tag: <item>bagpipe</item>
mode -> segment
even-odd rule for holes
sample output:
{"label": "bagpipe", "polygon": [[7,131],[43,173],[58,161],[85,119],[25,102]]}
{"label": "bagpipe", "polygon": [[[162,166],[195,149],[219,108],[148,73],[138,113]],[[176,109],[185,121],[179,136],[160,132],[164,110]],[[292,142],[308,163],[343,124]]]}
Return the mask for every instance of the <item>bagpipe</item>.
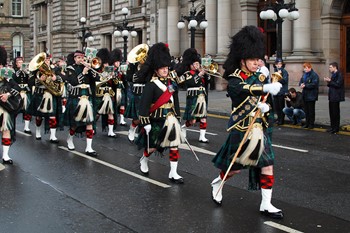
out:
{"label": "bagpipe", "polygon": [[[15,95],[10,95],[7,100],[8,101],[4,102],[0,100],[0,106],[4,108],[7,112],[11,113],[15,113],[19,111],[22,107],[23,105],[23,100],[20,94]],[[8,84],[8,82],[6,78],[12,78],[13,70],[9,68],[0,68],[0,83],[2,84],[0,87],[0,95],[7,93],[10,93],[11,89],[10,88],[7,84]]]}

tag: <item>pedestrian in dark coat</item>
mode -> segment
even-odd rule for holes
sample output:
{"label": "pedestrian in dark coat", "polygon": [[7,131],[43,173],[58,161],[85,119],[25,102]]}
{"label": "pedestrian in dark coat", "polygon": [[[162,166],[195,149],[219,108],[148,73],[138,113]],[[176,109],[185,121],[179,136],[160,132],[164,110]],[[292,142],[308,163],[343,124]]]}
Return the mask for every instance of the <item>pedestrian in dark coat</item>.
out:
{"label": "pedestrian in dark coat", "polygon": [[331,124],[331,128],[327,131],[333,134],[335,134],[339,132],[340,124],[340,103],[341,101],[345,101],[344,80],[341,73],[338,70],[338,65],[336,62],[332,62],[329,66],[329,71],[332,73],[331,77],[326,77],[323,79],[327,82],[327,86],[329,87],[328,93],[329,107],[329,112]]}
{"label": "pedestrian in dark coat", "polygon": [[306,116],[306,124],[302,127],[312,129],[314,128],[315,118],[315,104],[318,99],[319,85],[319,77],[316,72],[312,69],[312,64],[307,62],[303,64],[304,72],[302,77],[300,80],[299,85],[302,90],[304,104],[304,108]]}

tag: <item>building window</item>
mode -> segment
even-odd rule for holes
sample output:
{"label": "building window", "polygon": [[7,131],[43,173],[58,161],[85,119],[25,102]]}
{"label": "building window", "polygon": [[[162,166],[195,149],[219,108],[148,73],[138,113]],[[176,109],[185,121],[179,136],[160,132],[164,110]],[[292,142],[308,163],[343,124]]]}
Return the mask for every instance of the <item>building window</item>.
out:
{"label": "building window", "polygon": [[22,6],[23,8],[22,0],[12,0],[12,16],[20,16],[24,15],[22,13]]}
{"label": "building window", "polygon": [[15,35],[14,37],[13,35],[12,41],[12,45],[13,55],[12,59],[13,59],[19,56],[23,56],[23,39],[22,35]]}

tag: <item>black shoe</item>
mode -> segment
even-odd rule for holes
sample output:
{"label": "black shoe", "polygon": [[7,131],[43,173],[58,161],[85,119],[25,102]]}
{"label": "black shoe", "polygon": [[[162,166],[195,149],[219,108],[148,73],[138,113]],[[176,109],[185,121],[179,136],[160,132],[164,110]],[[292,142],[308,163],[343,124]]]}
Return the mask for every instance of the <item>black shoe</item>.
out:
{"label": "black shoe", "polygon": [[41,137],[36,137],[36,140],[41,140]]}
{"label": "black shoe", "polygon": [[301,127],[305,128],[309,128],[309,125],[305,124],[305,125]]}
{"label": "black shoe", "polygon": [[2,159],[4,165],[5,164],[11,164],[12,165],[13,164],[13,160],[12,159],[6,160]]}
{"label": "black shoe", "polygon": [[31,135],[32,134],[30,130],[24,130],[24,133]]}
{"label": "black shoe", "polygon": [[314,129],[314,125],[311,125],[307,128],[310,129]]}
{"label": "black shoe", "polygon": [[331,134],[336,134],[340,131],[334,130],[330,131]]}
{"label": "black shoe", "polygon": [[99,154],[95,151],[90,151],[92,152],[86,151],[85,154],[92,157],[95,157]]}
{"label": "black shoe", "polygon": [[183,184],[184,183],[184,179],[182,177],[178,179],[176,179],[172,177],[173,178],[169,178],[169,180],[177,184]]}
{"label": "black shoe", "polygon": [[120,126],[127,126],[127,123],[120,123]]}
{"label": "black shoe", "polygon": [[117,138],[119,136],[116,134],[114,135],[108,135],[108,137],[113,138]]}
{"label": "black shoe", "polygon": [[332,129],[328,129],[326,132],[330,133],[335,130],[331,128]]}
{"label": "black shoe", "polygon": [[273,213],[271,213],[266,210],[264,211],[260,211],[260,213],[268,217],[276,219],[283,219],[284,215],[282,211],[277,212]]}
{"label": "black shoe", "polygon": [[59,143],[59,140],[57,139],[50,139],[50,143],[57,144]]}

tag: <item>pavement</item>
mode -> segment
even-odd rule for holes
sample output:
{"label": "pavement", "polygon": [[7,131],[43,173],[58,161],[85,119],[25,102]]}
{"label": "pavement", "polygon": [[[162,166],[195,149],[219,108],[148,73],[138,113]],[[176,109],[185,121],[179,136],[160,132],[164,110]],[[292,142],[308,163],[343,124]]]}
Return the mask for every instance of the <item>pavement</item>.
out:
{"label": "pavement", "polygon": [[[212,114],[229,117],[231,110],[231,102],[230,98],[226,96],[227,91],[210,90],[208,94],[209,99],[208,108],[208,114]],[[325,129],[330,127],[330,122],[328,102],[328,98],[327,94],[320,94],[316,103],[315,122],[317,128]],[[341,107],[340,114],[341,114],[340,121],[341,131],[350,132],[350,115],[349,117],[350,109],[350,98],[345,96],[345,101],[340,103],[340,109]],[[180,89],[179,96],[180,106],[183,107],[186,105],[186,91]],[[286,125],[291,124],[286,116]]]}

